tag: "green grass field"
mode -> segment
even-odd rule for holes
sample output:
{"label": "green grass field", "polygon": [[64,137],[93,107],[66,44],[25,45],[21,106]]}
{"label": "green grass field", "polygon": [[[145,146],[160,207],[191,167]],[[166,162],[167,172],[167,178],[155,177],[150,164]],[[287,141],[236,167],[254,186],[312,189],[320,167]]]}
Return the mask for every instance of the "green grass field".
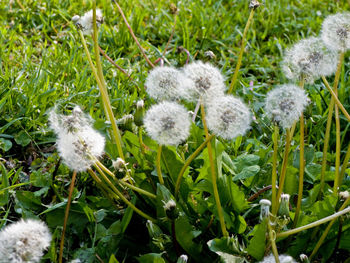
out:
{"label": "green grass field", "polygon": [[[5,0],[0,3],[0,179],[0,228],[20,218],[39,218],[47,223],[53,235],[52,243],[41,262],[58,262],[59,245],[70,180],[72,172],[61,162],[55,147],[56,138],[48,123],[48,112],[56,105],[61,112],[69,112],[77,104],[95,120],[94,127],[107,137],[106,154],[101,160],[108,168],[119,155],[108,132],[110,125],[106,122],[99,90],[89,64],[76,28],[71,21],[72,15],[82,15],[93,7],[89,0],[69,1],[21,0],[21,2]],[[184,216],[175,224],[179,229],[181,252],[190,256],[189,262],[220,262],[216,251],[236,255],[236,259],[227,262],[255,262],[261,254],[270,250],[268,245],[256,251],[249,246],[260,231],[258,200],[263,197],[270,199],[271,194],[268,190],[249,203],[247,199],[271,183],[273,145],[272,141],[273,127],[264,113],[264,95],[276,85],[289,82],[282,73],[280,65],[285,49],[301,39],[319,34],[325,16],[350,9],[348,1],[284,0],[277,1],[265,0],[264,5],[257,9],[247,36],[247,42],[235,93],[250,106],[255,119],[248,134],[233,141],[217,140],[215,156],[222,162],[221,178],[218,182],[232,244],[221,239],[220,226],[207,175],[209,170],[208,153],[204,151],[191,165],[191,171],[187,172],[179,205]],[[88,173],[80,173],[76,182],[69,217],[63,258],[67,261],[78,258],[83,262],[176,262],[177,255],[169,222],[159,222],[162,235],[152,232],[150,225],[122,202],[111,202],[96,185]],[[179,0],[173,38],[164,57],[164,64],[179,67],[185,66],[187,55],[181,51],[181,46],[190,52],[190,61],[199,60],[208,61],[220,69],[229,86],[236,64],[244,28],[250,12],[247,1]],[[103,13],[104,22],[99,31],[99,44],[106,54],[131,75],[129,79],[101,55],[103,70],[112,106],[116,119],[135,113],[137,100],[144,99],[146,110],[156,102],[145,93],[144,83],[150,69],[132,38],[113,1],[101,0],[96,3]],[[163,148],[162,167],[168,182],[164,188],[153,189],[147,178],[157,181],[155,163],[157,145],[144,132],[143,141],[150,149],[149,153],[142,156],[136,131],[121,127],[127,160],[130,164],[136,185],[157,195],[156,201],[124,189],[123,193],[131,202],[159,219],[165,216],[164,211],[160,212],[162,197],[174,194],[173,174],[180,170],[185,160],[203,141],[202,123],[198,120],[185,146]],[[323,145],[330,95],[321,80],[304,87],[311,101],[304,114],[306,120],[305,149],[306,161],[302,215],[298,226],[305,225],[335,213],[342,204],[335,195],[329,194],[317,202],[321,168]],[[134,32],[152,62],[161,57],[173,29],[175,17],[170,8],[171,1],[119,1],[122,8]],[[335,223],[312,262],[350,262],[350,226],[347,216]],[[279,252],[290,254],[298,261],[301,253],[310,254],[326,228],[326,224],[278,243]],[[292,218],[295,209],[299,167],[299,131],[297,126],[292,143],[287,172],[286,192],[291,194]],[[345,61],[341,72],[338,95],[345,108],[350,111],[349,55],[345,54]],[[326,192],[332,188],[335,167],[336,129],[332,125],[327,159]],[[349,121],[340,113],[341,137],[341,161],[343,162],[350,140]],[[279,163],[281,167],[284,147],[284,133],[280,130]],[[340,190],[349,190],[350,179],[348,170]],[[92,37],[86,36],[88,46],[93,54]],[[207,246],[208,240],[215,240],[215,245]],[[231,179],[239,173],[244,179]],[[205,56],[211,50],[216,57]],[[225,190],[229,179],[233,186]],[[254,242],[265,243],[264,237]],[[185,104],[192,111],[195,105]],[[291,229],[291,223],[284,230]]]}

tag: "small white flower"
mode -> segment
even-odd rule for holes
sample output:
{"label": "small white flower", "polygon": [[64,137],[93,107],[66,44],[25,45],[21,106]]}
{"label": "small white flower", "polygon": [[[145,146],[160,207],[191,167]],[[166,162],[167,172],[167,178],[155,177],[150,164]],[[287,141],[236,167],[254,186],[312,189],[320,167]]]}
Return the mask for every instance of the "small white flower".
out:
{"label": "small white flower", "polygon": [[234,97],[230,95],[227,95],[216,98],[216,97],[209,101],[207,105],[207,110],[206,117],[208,128],[216,135],[221,137],[225,139],[233,139],[240,135],[244,135],[250,127],[251,119],[251,114],[249,109],[241,100]]}
{"label": "small white flower", "polygon": [[287,50],[282,63],[282,69],[286,77],[291,80],[295,81],[299,81],[304,79],[307,83],[313,83],[314,81],[322,76],[328,76],[333,74],[336,70],[338,59],[338,52],[335,51],[328,48],[320,38],[310,37],[311,38],[304,39],[300,41]]}
{"label": "small white flower", "polygon": [[308,103],[308,99],[305,91],[301,89],[297,86],[290,84],[286,84],[284,85],[278,86],[269,92],[267,94],[265,101],[265,109],[266,113],[273,121],[278,123],[284,128],[290,128],[294,122],[298,120]]}
{"label": "small white flower", "polygon": [[152,139],[156,140],[159,144],[164,145],[177,145],[186,140],[189,135],[190,131],[191,122],[187,111],[185,107],[174,102],[165,101],[153,106],[147,111],[144,120],[145,129]]}
{"label": "small white flower", "polygon": [[350,12],[344,12],[328,16],[324,21],[322,25],[321,37],[324,42],[329,48],[340,52],[344,52],[350,48]]}
{"label": "small white flower", "polygon": [[224,81],[224,78],[221,73],[217,68],[213,66],[209,63],[204,63],[200,61],[197,61],[187,65],[183,69],[183,71],[187,77],[193,80],[194,84],[192,91],[193,95],[191,97],[198,98],[202,96],[206,99],[211,99],[211,98],[224,95],[226,89]]}
{"label": "small white flower", "polygon": [[[73,16],[72,21],[75,22],[78,27],[82,30],[84,34],[88,35],[93,33],[93,10],[91,10],[87,12],[81,17],[77,16],[78,15]],[[103,19],[102,12],[100,9],[96,9],[96,24],[98,28],[103,22]]]}
{"label": "small white flower", "polygon": [[27,219],[29,220],[21,220],[15,223],[9,225],[4,228],[0,231],[0,262],[13,263],[22,263],[28,262],[32,263],[39,262],[41,257],[43,256],[43,251],[47,249],[50,245],[51,239],[51,235],[49,230],[45,223],[41,221],[37,220]]}
{"label": "small white flower", "polygon": [[173,100],[184,99],[189,100],[191,95],[190,91],[193,86],[193,82],[188,78],[180,71],[172,67],[164,66],[154,68],[149,74],[146,80],[145,87],[146,85],[146,91],[149,95],[151,97],[157,100]]}
{"label": "small white flower", "polygon": [[49,119],[51,128],[54,130],[57,135],[57,148],[60,156],[65,164],[71,169],[79,172],[87,170],[87,169],[96,162],[93,157],[98,158],[103,154],[105,143],[105,138],[98,132],[93,129],[90,121],[83,113],[79,107],[75,107],[71,115],[60,115],[54,112],[56,111],[51,111]]}
{"label": "small white flower", "polygon": [[[283,255],[279,255],[279,259],[280,263],[296,263],[298,262],[294,260],[291,256],[282,254]],[[261,261],[259,262],[261,263],[276,263],[275,258],[273,254],[271,254],[267,256]]]}

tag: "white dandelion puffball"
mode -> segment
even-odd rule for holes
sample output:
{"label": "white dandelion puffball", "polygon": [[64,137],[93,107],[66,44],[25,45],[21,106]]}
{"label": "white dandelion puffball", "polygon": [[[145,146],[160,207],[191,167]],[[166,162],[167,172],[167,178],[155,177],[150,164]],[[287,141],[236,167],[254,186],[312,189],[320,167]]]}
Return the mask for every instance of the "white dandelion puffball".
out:
{"label": "white dandelion puffball", "polygon": [[206,119],[208,127],[214,134],[221,137],[225,139],[233,139],[240,135],[244,135],[250,127],[251,119],[251,114],[249,109],[241,100],[230,95],[226,95],[211,100],[207,107]]}
{"label": "white dandelion puffball", "polygon": [[183,67],[183,71],[188,78],[192,79],[194,85],[192,89],[192,93],[193,93],[192,97],[197,98],[202,96],[206,99],[223,95],[226,89],[224,81],[224,78],[219,69],[213,66],[209,63],[204,63],[200,61],[196,61]]}
{"label": "white dandelion puffball", "polygon": [[45,223],[41,221],[37,220],[27,219],[29,220],[21,220],[15,223],[13,223],[7,226],[0,231],[0,262],[15,263],[22,263],[26,262],[32,263],[39,262],[41,257],[43,256],[43,251],[47,249],[50,245],[51,239],[51,235],[49,230]]}
{"label": "white dandelion puffball", "polygon": [[60,115],[54,112],[56,111],[51,111],[49,119],[51,128],[54,130],[57,135],[57,148],[60,156],[65,164],[72,170],[79,172],[85,171],[95,163],[95,158],[99,158],[104,152],[105,138],[98,132],[93,129],[90,121],[84,114],[79,107],[75,107],[71,115]]}
{"label": "white dandelion puffball", "polygon": [[183,99],[190,100],[191,90],[193,86],[193,81],[180,71],[172,67],[164,66],[154,68],[149,74],[146,80],[145,87],[146,85],[146,91],[149,95],[151,97],[157,100],[174,100]]}
{"label": "white dandelion puffball", "polygon": [[328,16],[324,21],[322,25],[321,33],[321,37],[324,42],[329,48],[340,52],[344,52],[350,48],[350,12],[344,12]]}
{"label": "white dandelion puffball", "polygon": [[[297,261],[295,261],[292,257],[288,255],[282,254],[283,255],[279,255],[279,259],[280,263],[297,263]],[[259,262],[261,263],[276,263],[275,258],[273,254],[271,254],[267,256],[261,261]]]}
{"label": "white dandelion puffball", "polygon": [[290,128],[294,122],[298,120],[307,105],[309,101],[305,91],[301,89],[297,86],[292,84],[286,84],[284,85],[278,86],[269,92],[267,94],[265,101],[265,109],[266,113],[272,121],[276,122],[284,128]]}
{"label": "white dandelion puffball", "polygon": [[150,137],[155,140],[161,145],[177,145],[186,140],[190,133],[190,129],[191,123],[188,112],[185,107],[174,102],[165,101],[158,104],[152,106],[147,112],[145,116],[144,121],[145,128]]}
{"label": "white dandelion puffball", "polygon": [[[87,35],[91,35],[93,32],[93,10],[91,10],[87,12],[81,17],[75,15],[72,19],[76,24],[83,32],[83,33]],[[102,12],[100,9],[96,9],[96,22],[97,28],[103,23],[103,19]]]}
{"label": "white dandelion puffball", "polygon": [[282,69],[286,77],[291,80],[297,81],[304,80],[308,83],[313,83],[314,81],[322,76],[328,76],[334,74],[336,70],[338,61],[338,52],[335,51],[328,48],[320,38],[310,37],[311,38],[304,39],[300,41],[287,50],[282,63]]}

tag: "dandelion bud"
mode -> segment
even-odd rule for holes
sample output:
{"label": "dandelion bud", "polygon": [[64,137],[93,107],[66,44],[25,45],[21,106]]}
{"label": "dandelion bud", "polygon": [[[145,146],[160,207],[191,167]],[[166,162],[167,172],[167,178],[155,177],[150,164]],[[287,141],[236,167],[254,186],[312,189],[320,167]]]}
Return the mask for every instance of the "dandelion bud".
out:
{"label": "dandelion bud", "polygon": [[121,119],[118,120],[118,124],[119,124],[121,129],[125,130],[132,131],[132,127],[134,120],[134,116],[131,114],[126,114],[128,115],[124,115]]}
{"label": "dandelion bud", "polygon": [[152,238],[156,238],[162,235],[163,233],[159,226],[152,222],[153,221],[147,220],[146,225],[147,228],[150,236]]}
{"label": "dandelion bud", "polygon": [[144,121],[145,128],[150,137],[155,140],[162,145],[177,145],[186,140],[189,135],[190,131],[191,122],[189,118],[189,115],[185,107],[174,102],[169,102],[165,101],[155,105],[154,105],[147,111],[145,116]]}
{"label": "dandelion bud", "polygon": [[207,50],[204,54],[204,56],[210,59],[215,59],[216,57],[217,56],[213,53],[215,52],[212,52],[210,49],[208,52]]}
{"label": "dandelion bud", "polygon": [[169,201],[165,203],[163,207],[165,211],[168,218],[172,220],[174,220],[178,217],[178,213],[176,209],[176,204],[174,200],[170,199]]}
{"label": "dandelion bud", "polygon": [[349,198],[350,196],[349,192],[347,191],[342,191],[344,192],[339,192],[339,195],[340,199],[345,200]]}
{"label": "dandelion bud", "polygon": [[145,87],[146,85],[146,91],[149,96],[157,100],[175,100],[184,99],[189,100],[191,95],[190,91],[193,86],[192,80],[187,77],[180,71],[172,67],[163,66],[154,68],[149,74],[146,80]]}
{"label": "dandelion bud", "polygon": [[43,251],[47,249],[50,245],[51,239],[51,235],[49,230],[45,223],[41,221],[29,219],[27,220],[21,220],[15,223],[9,225],[4,228],[0,231],[0,262],[11,262],[15,263],[26,262],[39,262],[43,255]]}
{"label": "dandelion bud", "polygon": [[178,258],[177,263],[187,263],[188,259],[188,256],[186,255],[182,255]]}
{"label": "dandelion bud", "polygon": [[304,263],[309,263],[310,262],[307,255],[303,254],[301,254],[300,257],[301,262]]}
{"label": "dandelion bud", "polygon": [[178,10],[176,5],[173,3],[171,3],[170,6],[170,11],[172,14],[176,14]]}
{"label": "dandelion bud", "polygon": [[251,0],[249,6],[250,9],[254,9],[258,8],[261,4],[259,1],[255,0]]}
{"label": "dandelion bud", "polygon": [[274,122],[281,125],[284,128],[290,128],[293,124],[293,123],[299,119],[306,106],[308,103],[308,99],[305,91],[294,85],[290,84],[287,84],[279,86],[267,93],[265,101],[265,109],[266,113],[272,120]]}
{"label": "dandelion bud", "polygon": [[324,42],[329,48],[339,52],[344,52],[350,48],[350,12],[344,12],[342,13],[336,13],[338,14],[328,16],[324,21],[322,25],[321,37]]}
{"label": "dandelion bud", "polygon": [[77,23],[79,21],[80,17],[79,15],[75,15],[72,17],[72,21],[75,23]]}
{"label": "dandelion bud", "polygon": [[118,157],[116,161],[112,161],[112,165],[114,169],[118,170],[119,172],[123,172],[125,169],[125,167],[127,164],[123,159]]}
{"label": "dandelion bud", "polygon": [[228,140],[233,139],[240,135],[244,135],[246,131],[250,129],[251,115],[249,108],[240,100],[230,95],[226,95],[210,100],[208,103],[206,118],[208,127],[214,134]]}
{"label": "dandelion bud", "polygon": [[269,218],[271,202],[270,201],[266,199],[261,199],[259,203],[261,207],[260,214],[260,220],[262,221],[267,218]]}
{"label": "dandelion bud", "polygon": [[143,124],[143,120],[145,111],[144,106],[144,101],[142,100],[138,100],[136,104],[136,110],[134,116],[134,123],[138,126],[142,126]]}
{"label": "dandelion bud", "polygon": [[278,211],[278,215],[282,217],[289,217],[289,203],[290,195],[288,194],[282,194],[281,197],[280,206]]}

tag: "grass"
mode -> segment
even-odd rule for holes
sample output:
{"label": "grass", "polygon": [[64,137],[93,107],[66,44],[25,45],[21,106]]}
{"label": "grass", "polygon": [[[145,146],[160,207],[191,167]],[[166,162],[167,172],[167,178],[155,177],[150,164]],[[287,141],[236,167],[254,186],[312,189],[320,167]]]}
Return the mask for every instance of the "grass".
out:
{"label": "grass", "polygon": [[[46,260],[56,262],[55,251],[63,222],[63,216],[70,176],[67,168],[59,164],[59,158],[54,149],[55,136],[48,126],[46,113],[56,105],[64,111],[79,105],[96,120],[95,127],[106,135],[108,126],[105,122],[98,88],[88,64],[78,34],[70,21],[72,16],[90,10],[92,5],[89,1],[55,1],[22,0],[23,9],[13,1],[0,3],[0,155],[13,185],[31,181],[30,185],[18,186],[16,191],[10,190],[12,196],[0,211],[0,226],[6,222],[40,214],[49,225],[54,235],[53,247],[46,256]],[[318,34],[323,20],[327,15],[350,8],[345,1],[287,0],[276,1],[266,0],[263,6],[257,10],[248,34],[246,48],[235,92],[250,105],[256,119],[249,137],[230,142],[222,142],[228,154],[236,160],[234,164],[240,173],[241,163],[251,163],[260,167],[257,175],[241,181],[235,181],[246,198],[270,182],[273,129],[263,112],[263,103],[266,93],[275,85],[287,82],[279,66],[285,49],[300,39]],[[180,46],[190,51],[191,59],[210,60],[205,55],[205,51],[213,51],[216,57],[210,62],[219,67],[225,77],[228,86],[234,70],[239,52],[241,37],[249,12],[247,1],[184,0],[180,4],[175,33],[166,55],[165,63],[178,67],[185,65],[186,53],[177,51]],[[147,231],[140,219],[133,221],[134,229],[126,229],[125,216],[130,210],[112,210],[110,201],[99,194],[88,175],[81,174],[75,189],[69,222],[72,232],[67,235],[69,249],[64,256],[71,259],[73,255],[82,255],[90,259],[95,252],[106,261],[114,252],[120,260],[134,260],[133,256],[150,252],[143,246],[147,241]],[[146,109],[155,102],[145,95],[144,81],[150,68],[143,58],[112,1],[103,0],[96,3],[103,11],[105,22],[100,29],[99,42],[102,49],[119,65],[131,75],[132,81],[102,58],[102,63],[115,117],[119,118],[136,111],[135,102],[141,98],[145,99]],[[306,86],[311,102],[305,113],[306,125],[306,184],[304,210],[310,217],[301,217],[300,221],[305,224],[324,215],[336,210],[322,202],[312,208],[307,206],[314,203],[315,195],[312,191],[319,177],[328,105],[331,97],[320,80],[313,85]],[[161,54],[171,34],[175,16],[171,13],[168,1],[148,1],[135,0],[119,2],[131,26],[151,61],[155,61]],[[341,75],[339,98],[349,113],[350,109],[349,88],[349,60],[346,55]],[[349,123],[341,113],[341,158],[345,156],[349,141]],[[298,145],[298,128],[291,151],[289,173],[298,178],[295,169],[299,168]],[[330,182],[335,158],[335,127],[331,133],[328,161],[330,166],[325,178]],[[140,172],[140,180],[147,175],[155,177],[151,165],[145,164],[145,170]],[[119,154],[109,142],[105,151],[114,160]],[[193,150],[202,143],[192,136],[188,147]],[[288,181],[287,192],[296,193],[297,182]],[[300,252],[302,245],[293,243],[290,252],[296,254]],[[250,225],[256,223],[246,211],[245,219]],[[248,155],[260,156],[258,161],[244,160]],[[197,159],[192,166],[200,169],[202,160]],[[341,189],[349,189],[348,177]],[[284,145],[280,139],[279,154],[283,152]],[[92,38],[87,38],[89,47],[92,51]],[[136,237],[137,231],[142,231],[140,241]],[[118,237],[118,242],[111,238],[115,232]],[[151,141],[145,137],[147,145],[153,146]],[[206,235],[220,233],[215,229]],[[171,157],[171,149],[164,152]],[[329,204],[336,202],[329,197]],[[226,165],[223,170],[228,171],[230,167]],[[125,131],[128,137],[130,141],[132,136]],[[129,161],[133,161],[134,156],[129,156]],[[88,230],[82,230],[85,223]],[[125,221],[115,221],[116,217]],[[323,257],[331,256],[324,252]]]}

